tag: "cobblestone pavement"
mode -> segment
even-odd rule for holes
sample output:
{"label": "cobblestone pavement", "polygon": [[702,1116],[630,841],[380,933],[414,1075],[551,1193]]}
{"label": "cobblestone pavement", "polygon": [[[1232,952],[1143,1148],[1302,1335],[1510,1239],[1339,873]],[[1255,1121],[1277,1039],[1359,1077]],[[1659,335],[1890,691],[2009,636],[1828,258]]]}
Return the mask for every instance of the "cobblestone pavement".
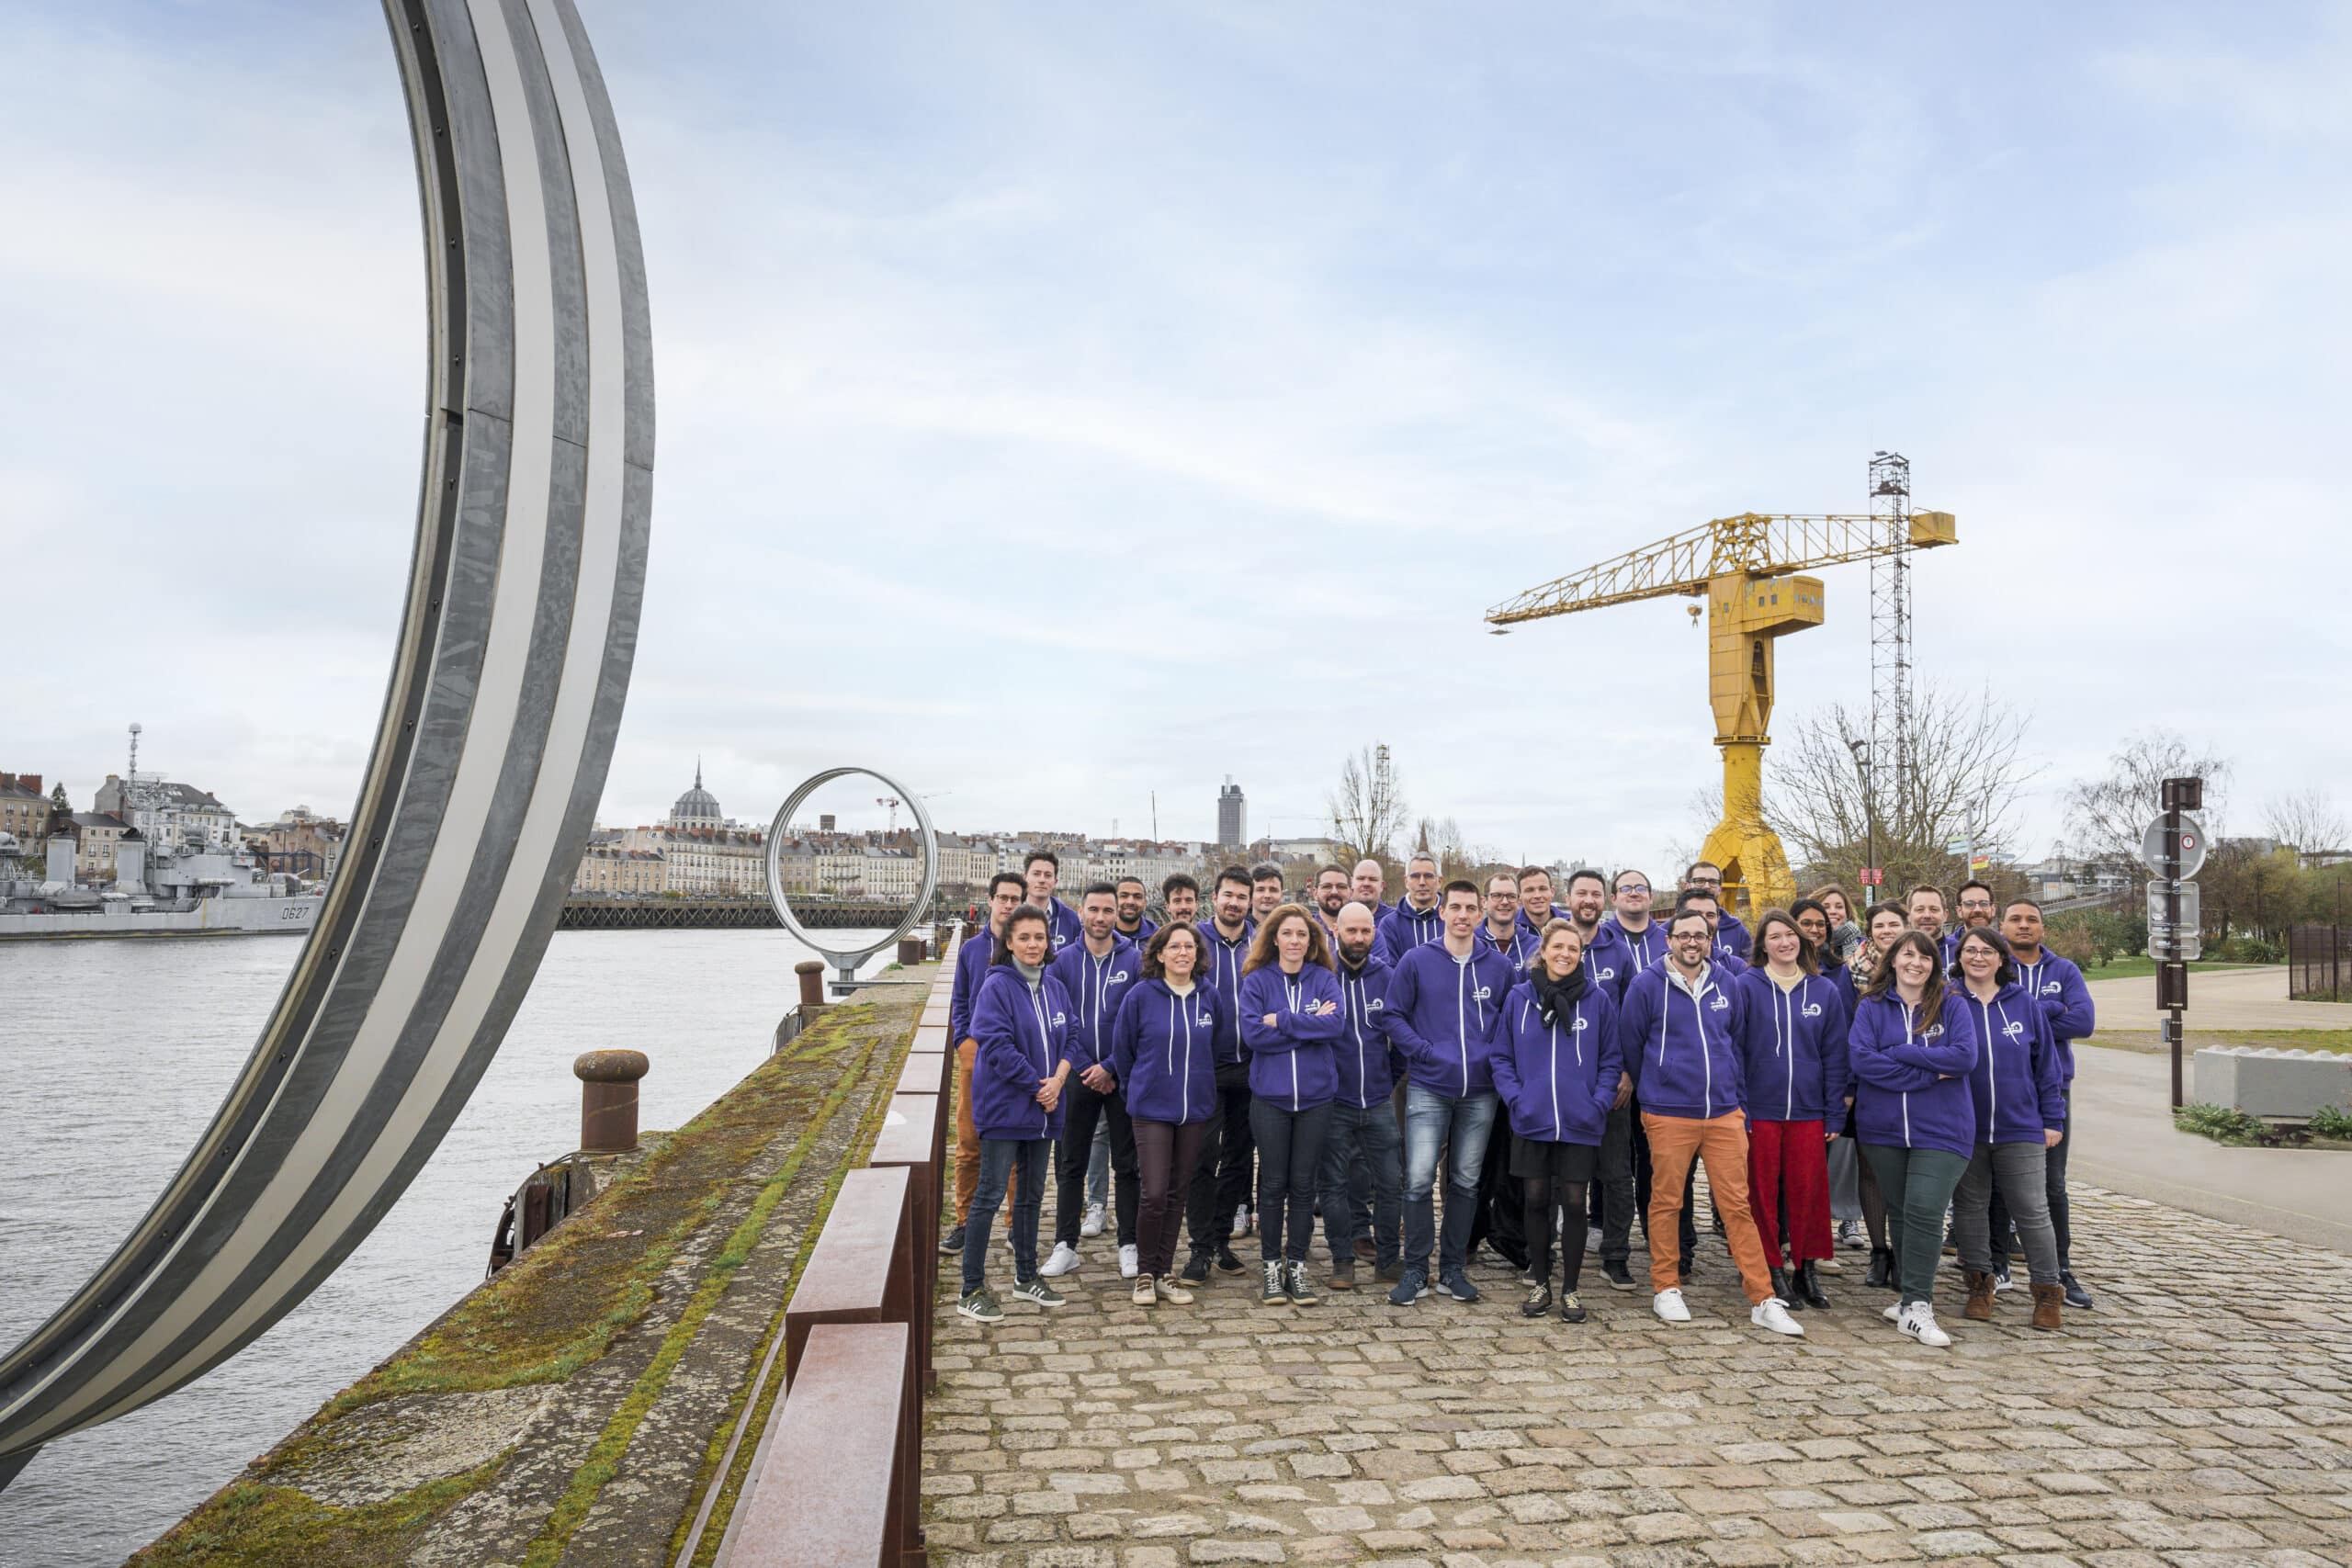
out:
{"label": "cobblestone pavement", "polygon": [[2352,1563],[2352,1259],[2127,1197],[2076,1189],[2076,1260],[2099,1305],[2056,1336],[2030,1332],[2023,1289],[2000,1296],[1995,1325],[1962,1323],[1957,1274],[1939,1276],[1939,1312],[1958,1343],[1939,1352],[1897,1338],[1852,1253],[1802,1342],[1752,1329],[1721,1241],[1705,1239],[1690,1294],[1696,1323],[1671,1328],[1651,1316],[1646,1292],[1611,1292],[1589,1258],[1586,1325],[1521,1319],[1518,1285],[1501,1267],[1473,1271],[1487,1299],[1393,1309],[1373,1290],[1326,1293],[1317,1307],[1260,1307],[1252,1274],[1219,1279],[1190,1307],[1129,1305],[1111,1236],[1086,1243],[1082,1269],[1058,1282],[1069,1304],[1051,1312],[1012,1299],[1001,1240],[991,1263],[1006,1319],[989,1330],[957,1317],[944,1259],[935,1393],[924,1450],[926,1513],[933,1564],[1080,1568],[1170,1568],[1192,1563],[1744,1564],[1921,1561],[2101,1565]]}

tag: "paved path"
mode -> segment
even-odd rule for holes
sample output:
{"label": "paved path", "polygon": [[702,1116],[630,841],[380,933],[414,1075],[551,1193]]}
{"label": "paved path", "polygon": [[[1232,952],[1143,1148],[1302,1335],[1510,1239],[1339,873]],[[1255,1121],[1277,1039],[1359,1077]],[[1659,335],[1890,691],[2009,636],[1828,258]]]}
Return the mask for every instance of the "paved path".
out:
{"label": "paved path", "polygon": [[2101,1301],[2061,1335],[2032,1334],[2014,1293],[1993,1325],[1960,1324],[1955,1275],[1944,1274],[1938,1293],[1959,1343],[1939,1353],[1899,1340],[1861,1287],[1855,1254],[1801,1343],[1751,1330],[1720,1242],[1703,1245],[1689,1327],[1657,1324],[1644,1295],[1588,1290],[1589,1324],[1521,1320],[1504,1271],[1477,1271],[1488,1300],[1471,1306],[1435,1298],[1399,1311],[1365,1291],[1306,1308],[1260,1308],[1238,1280],[1212,1286],[1192,1308],[1129,1306],[1108,1237],[1091,1244],[1058,1312],[1007,1299],[1005,1322],[984,1331],[941,1304],[937,1392],[924,1452],[933,1563],[1059,1568],[1166,1568],[1216,1562],[1652,1565],[1950,1561],[2100,1566],[2352,1563],[2352,1258],[2122,1195],[2086,1190],[2075,1199],[2076,1252]]}
{"label": "paved path", "polygon": [[[2189,979],[2188,1030],[2352,1029],[2352,1003],[2291,1001],[2287,998],[2287,968],[2280,965],[2191,973]],[[2087,982],[2101,1023],[2111,1030],[2151,1031],[2157,1027],[2154,977],[2147,976]]]}
{"label": "paved path", "polygon": [[2170,1109],[2170,1058],[2163,1055],[2079,1044],[2070,1174],[2077,1182],[2088,1182],[2352,1255],[2352,1154],[2324,1150],[2231,1148],[2174,1128]]}

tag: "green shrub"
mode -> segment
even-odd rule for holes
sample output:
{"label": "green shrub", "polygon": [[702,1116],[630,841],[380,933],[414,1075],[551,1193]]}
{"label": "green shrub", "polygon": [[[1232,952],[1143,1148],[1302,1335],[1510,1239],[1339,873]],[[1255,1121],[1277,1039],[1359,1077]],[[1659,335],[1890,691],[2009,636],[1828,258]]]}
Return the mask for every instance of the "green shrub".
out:
{"label": "green shrub", "polygon": [[2205,1137],[2229,1146],[2256,1146],[2266,1142],[2269,1134],[2265,1122],[2240,1110],[2202,1102],[2187,1105],[2173,1112],[2177,1129]]}
{"label": "green shrub", "polygon": [[2335,1106],[2324,1106],[2314,1112],[2308,1122],[2309,1131],[2314,1136],[2335,1140],[2352,1141],[2352,1111]]}
{"label": "green shrub", "polygon": [[2273,964],[2284,963],[2286,954],[2282,944],[2276,940],[2254,935],[2241,934],[2231,939],[2228,944],[2232,959],[2237,962],[2257,964]]}

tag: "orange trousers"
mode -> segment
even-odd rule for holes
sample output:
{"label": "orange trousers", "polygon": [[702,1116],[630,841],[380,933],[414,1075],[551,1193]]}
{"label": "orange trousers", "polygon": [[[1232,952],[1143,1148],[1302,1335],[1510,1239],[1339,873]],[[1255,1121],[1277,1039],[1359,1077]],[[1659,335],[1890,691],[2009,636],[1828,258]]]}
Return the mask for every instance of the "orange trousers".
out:
{"label": "orange trousers", "polygon": [[1770,1269],[1750,1208],[1748,1187],[1748,1139],[1745,1114],[1737,1110],[1712,1119],[1661,1116],[1645,1111],[1641,1118],[1650,1146],[1653,1174],[1651,1201],[1646,1224],[1654,1292],[1679,1287],[1679,1219],[1694,1160],[1703,1161],[1716,1210],[1751,1306],[1771,1296]]}

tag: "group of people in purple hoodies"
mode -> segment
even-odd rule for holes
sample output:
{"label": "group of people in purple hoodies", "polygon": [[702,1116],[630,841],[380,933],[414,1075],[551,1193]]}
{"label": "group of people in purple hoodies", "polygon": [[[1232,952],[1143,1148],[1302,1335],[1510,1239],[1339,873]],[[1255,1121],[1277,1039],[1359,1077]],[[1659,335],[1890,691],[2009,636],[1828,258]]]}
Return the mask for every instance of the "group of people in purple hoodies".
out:
{"label": "group of people in purple hoodies", "polygon": [[[1990,888],[1963,886],[1959,930],[1944,933],[1939,889],[1871,908],[1858,926],[1842,889],[1824,888],[1745,925],[1722,907],[1720,872],[1691,866],[1668,916],[1651,919],[1646,876],[1576,872],[1557,907],[1542,867],[1439,885],[1433,860],[1414,857],[1405,899],[1383,904],[1377,863],[1321,868],[1303,900],[1241,866],[1219,873],[1204,919],[1191,877],[1168,879],[1164,926],[1122,885],[1089,886],[1073,915],[1033,873],[990,887],[990,918],[960,952],[950,1022],[963,1058],[958,1220],[943,1248],[962,1253],[962,1314],[985,1323],[1002,1316],[984,1267],[995,1213],[1010,1195],[1013,1296],[1050,1308],[1065,1301],[1051,1280],[1077,1268],[1081,1186],[1101,1124],[1116,1174],[1120,1266],[1135,1305],[1189,1304],[1212,1271],[1248,1272],[1229,1249],[1253,1162],[1261,1302],[1310,1306],[1319,1299],[1310,1255],[1319,1209],[1334,1290],[1352,1290],[1366,1261],[1400,1308],[1437,1292],[1478,1301],[1467,1264],[1482,1240],[1523,1277],[1522,1314],[1586,1321],[1579,1286],[1591,1228],[1611,1286],[1634,1289],[1626,1251],[1636,1192],[1647,1241],[1653,1312],[1668,1324],[1692,1321],[1682,1289],[1696,1265],[1691,1177],[1700,1167],[1757,1327],[1802,1337],[1797,1313],[1831,1304],[1820,1276],[1838,1273],[1832,1209],[1854,1207],[1871,1228],[1871,1283],[1894,1292],[1884,1315],[1919,1344],[1951,1345],[1931,1301],[1949,1215],[1973,1318],[1991,1318],[2015,1240],[2029,1267],[2034,1327],[2059,1328],[2064,1303],[2088,1306],[2066,1256],[2064,1164],[2074,1040],[2090,1032],[2089,1001],[2077,970],[2044,948],[2039,905],[2013,900],[1994,927]],[[1049,1149],[1059,1168],[1056,1254],[1041,1268],[1037,1235]],[[1180,1272],[1176,1247],[1190,1219],[1193,1253]]]}

